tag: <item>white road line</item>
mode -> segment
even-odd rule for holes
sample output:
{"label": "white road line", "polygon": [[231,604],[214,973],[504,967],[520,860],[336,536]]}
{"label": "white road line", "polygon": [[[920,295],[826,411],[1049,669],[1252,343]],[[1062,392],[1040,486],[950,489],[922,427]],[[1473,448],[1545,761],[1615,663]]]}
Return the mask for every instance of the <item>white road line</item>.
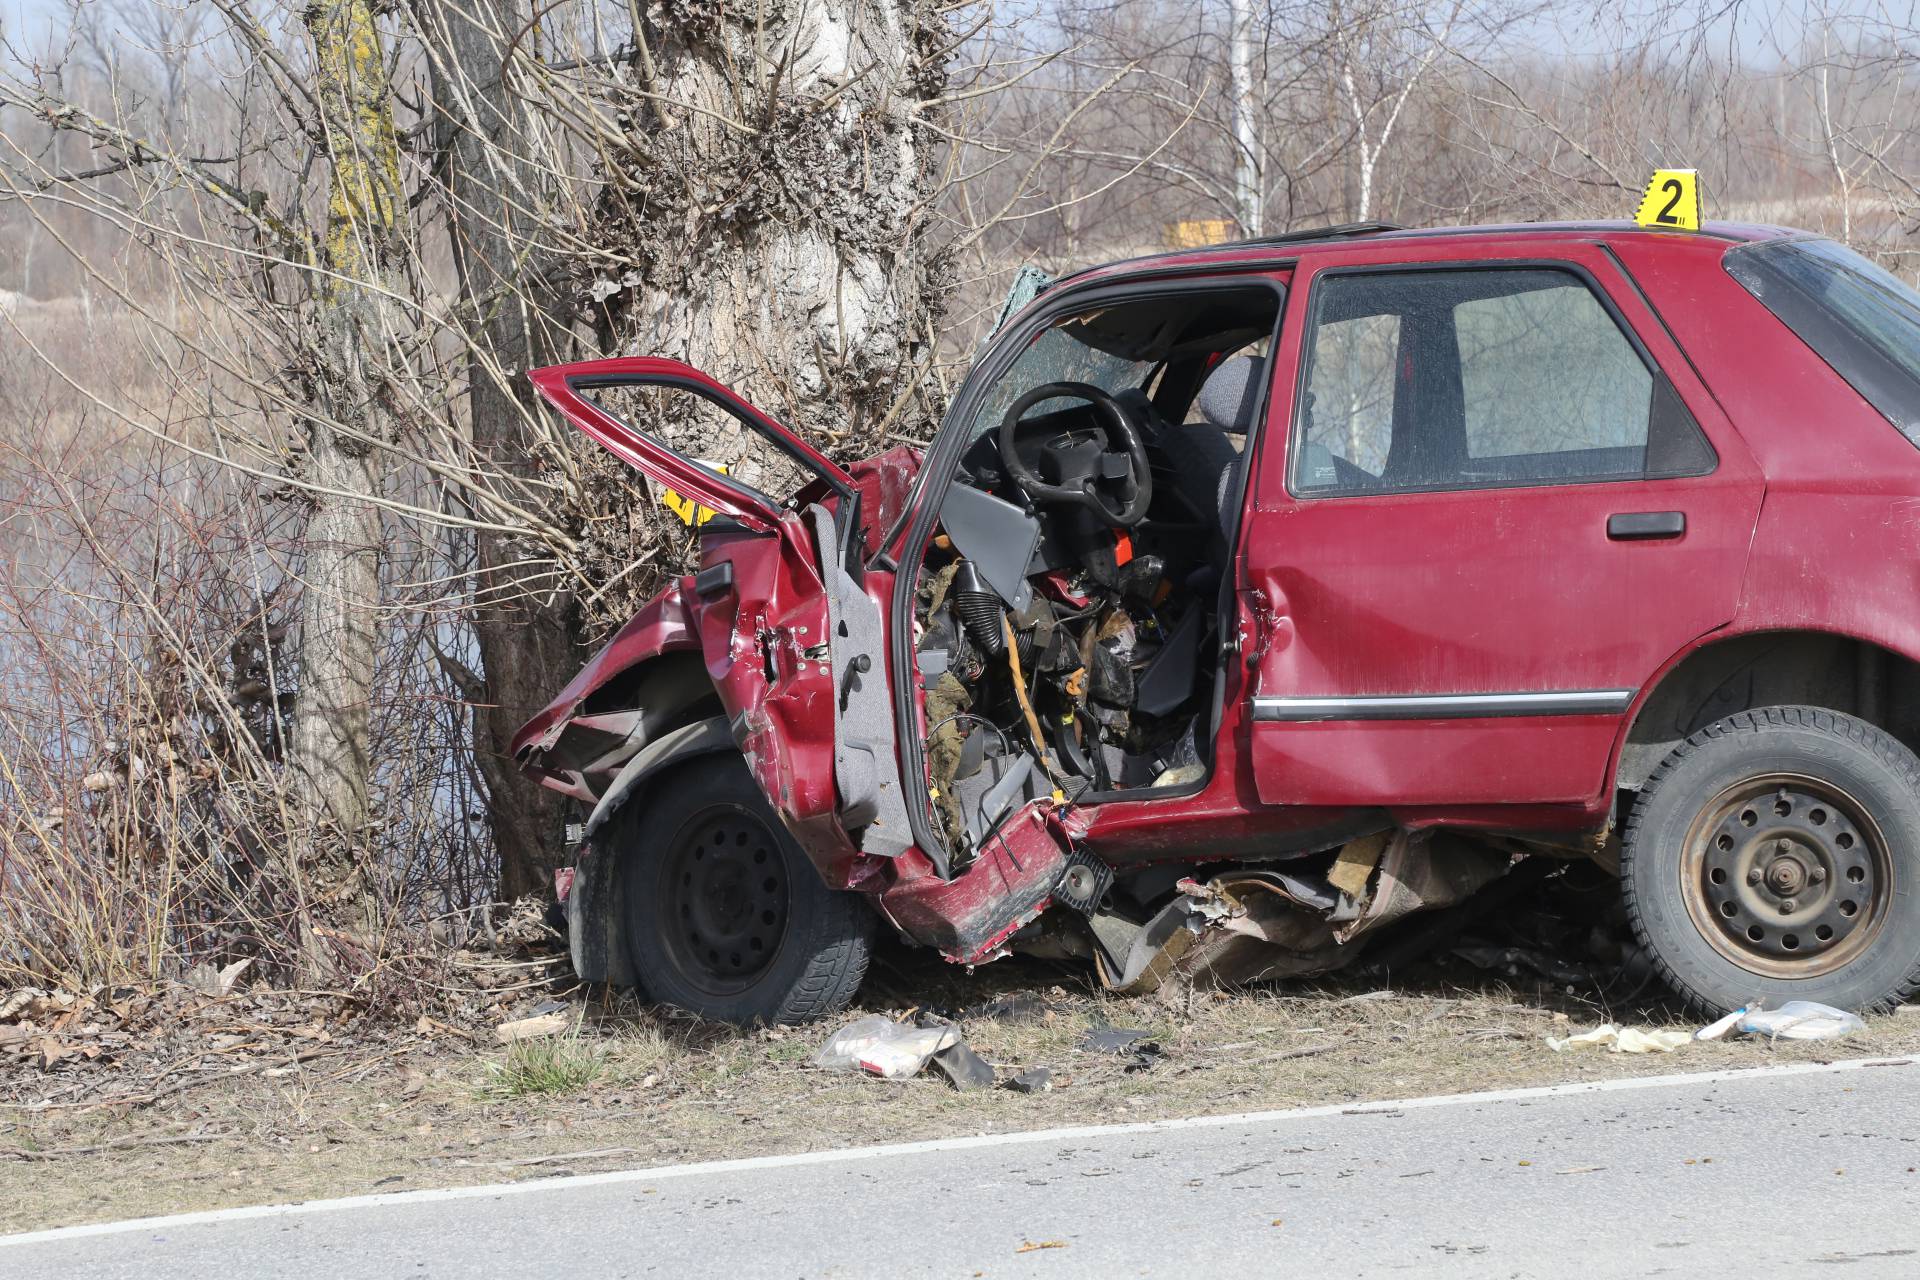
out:
{"label": "white road line", "polygon": [[897,1156],[1242,1125],[1274,1124],[1344,1115],[1360,1115],[1693,1085],[1701,1085],[1916,1065],[1915,1057],[1893,1057],[1632,1077],[1554,1085],[1106,1125],[1088,1125],[693,1163],[498,1184],[393,1192],[287,1204],[244,1207],[67,1227],[0,1236],[0,1248],[141,1231],[155,1231],[250,1219],[468,1199],[550,1193],[574,1188],[859,1161]]}

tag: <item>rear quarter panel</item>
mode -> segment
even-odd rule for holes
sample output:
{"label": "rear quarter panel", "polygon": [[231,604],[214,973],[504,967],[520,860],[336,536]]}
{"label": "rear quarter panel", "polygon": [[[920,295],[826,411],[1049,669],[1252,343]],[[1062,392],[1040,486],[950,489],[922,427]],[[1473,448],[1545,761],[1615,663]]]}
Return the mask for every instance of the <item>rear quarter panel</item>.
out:
{"label": "rear quarter panel", "polygon": [[1622,243],[1619,254],[1666,321],[1756,458],[1766,476],[1766,491],[1745,574],[1738,613],[1727,633],[1811,629],[1870,640],[1913,659],[1920,656],[1920,452],[1724,269],[1725,242],[1705,239],[1673,244],[1664,239]]}

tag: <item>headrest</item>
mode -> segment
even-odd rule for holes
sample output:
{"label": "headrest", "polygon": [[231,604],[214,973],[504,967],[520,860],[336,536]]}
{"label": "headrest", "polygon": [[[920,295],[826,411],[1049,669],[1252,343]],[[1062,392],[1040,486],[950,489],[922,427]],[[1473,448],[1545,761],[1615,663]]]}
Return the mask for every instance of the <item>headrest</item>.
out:
{"label": "headrest", "polygon": [[1204,420],[1223,431],[1238,434],[1245,434],[1252,424],[1253,416],[1265,379],[1267,360],[1261,357],[1237,356],[1222,363],[1210,374],[1198,393],[1197,403]]}

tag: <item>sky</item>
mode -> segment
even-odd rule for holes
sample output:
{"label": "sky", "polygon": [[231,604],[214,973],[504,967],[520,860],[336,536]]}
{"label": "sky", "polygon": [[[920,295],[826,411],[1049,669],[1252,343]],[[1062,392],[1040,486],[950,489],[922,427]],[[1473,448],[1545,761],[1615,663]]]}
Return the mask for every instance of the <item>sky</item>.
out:
{"label": "sky", "polygon": [[[1627,44],[1646,42],[1682,52],[1682,46],[1703,41],[1707,49],[1722,56],[1731,49],[1746,63],[1765,67],[1779,61],[1778,32],[1800,32],[1825,15],[1839,26],[1888,23],[1920,29],[1920,4],[1912,0],[1659,0],[1590,0],[1556,4],[1549,0],[1540,11],[1508,28],[1499,47],[1512,58],[1565,59],[1599,55]],[[65,0],[0,0],[0,27],[17,46],[42,47],[49,32],[64,22]],[[1039,17],[1055,5],[1077,0],[1002,0],[1008,11],[1022,7]],[[1224,11],[1224,0],[1193,0],[1195,5]],[[156,4],[188,5],[205,0],[147,0]],[[1109,5],[1117,0],[1088,0]],[[1436,11],[1447,0],[1435,0]]]}

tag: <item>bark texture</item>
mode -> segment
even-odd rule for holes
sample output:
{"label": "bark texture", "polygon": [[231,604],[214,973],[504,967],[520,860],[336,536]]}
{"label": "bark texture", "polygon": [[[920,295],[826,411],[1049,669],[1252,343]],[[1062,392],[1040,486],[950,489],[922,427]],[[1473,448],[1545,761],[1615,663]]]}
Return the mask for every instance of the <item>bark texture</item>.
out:
{"label": "bark texture", "polygon": [[1234,147],[1234,210],[1242,236],[1257,237],[1263,234],[1264,202],[1259,162],[1261,155],[1258,125],[1259,104],[1256,100],[1252,65],[1254,53],[1254,17],[1252,0],[1229,0],[1229,88]]}
{"label": "bark texture", "polygon": [[[921,428],[938,409],[919,382],[949,282],[946,264],[927,249],[933,135],[922,127],[945,85],[946,26],[926,0],[760,0],[756,3],[661,0],[646,8],[619,120],[625,132],[607,168],[596,239],[624,264],[579,282],[612,348],[680,358],[710,372],[832,454],[847,458],[875,452],[890,430]],[[588,524],[590,574],[603,581],[631,565],[648,536],[642,522],[601,519]],[[600,601],[599,626],[613,622],[658,583],[630,573],[626,589]],[[602,467],[611,489],[589,498],[603,516],[618,516],[631,496],[630,482]]]}
{"label": "bark texture", "polygon": [[377,493],[373,443],[391,438],[386,381],[398,328],[387,293],[404,204],[386,68],[372,7],[366,0],[314,4],[305,14],[315,53],[315,94],[329,169],[328,216],[312,344],[312,401],[302,478],[315,487],[304,544],[298,655],[301,681],[290,741],[301,795],[315,825],[304,885],[310,917],[350,928],[367,920],[363,835],[368,820],[369,710],[375,671],[381,528],[377,509],[357,496]]}
{"label": "bark texture", "polygon": [[[474,317],[468,331],[467,398],[473,456],[487,483],[519,501],[542,502],[523,487],[541,468],[537,409],[526,371],[557,359],[563,306],[552,257],[540,249],[540,218],[549,188],[530,156],[539,154],[537,125],[525,114],[534,108],[509,82],[505,60],[512,41],[534,21],[528,0],[452,0],[431,6],[432,87],[440,150],[445,157],[445,204],[463,301]],[[573,596],[553,585],[559,580],[536,539],[481,530],[474,542],[479,575],[472,619],[483,669],[467,691],[474,704],[476,758],[490,794],[489,823],[500,863],[499,894],[505,900],[545,890],[564,855],[565,799],[525,778],[514,768],[508,750],[513,735],[553,694],[557,681],[580,662],[572,624]]]}

